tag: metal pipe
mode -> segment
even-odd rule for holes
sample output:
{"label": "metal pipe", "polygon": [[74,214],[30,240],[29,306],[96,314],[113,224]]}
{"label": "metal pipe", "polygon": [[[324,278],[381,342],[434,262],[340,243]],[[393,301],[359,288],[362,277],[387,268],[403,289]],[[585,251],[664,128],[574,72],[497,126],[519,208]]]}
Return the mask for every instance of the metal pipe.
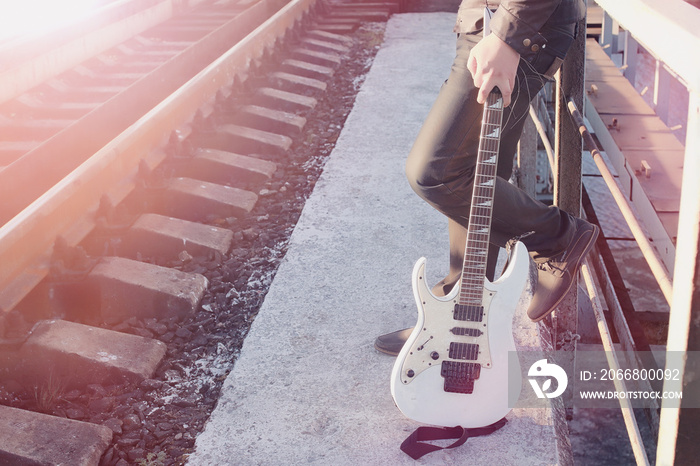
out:
{"label": "metal pipe", "polygon": [[595,142],[586,127],[582,117],[574,102],[569,100],[568,105],[569,111],[583,138],[585,147],[589,150],[601,174],[612,194],[642,252],[668,303],[672,303],[673,286],[669,272],[655,249],[644,233],[631,208],[625,196],[617,184],[614,177],[605,163]]}
{"label": "metal pipe", "polygon": [[533,121],[543,143],[549,161],[550,167],[555,168],[554,159],[554,152],[549,140],[548,136],[533,106],[530,104],[529,110],[529,114]]}
{"label": "metal pipe", "polygon": [[[611,370],[616,371],[621,368],[618,360],[615,354],[611,335],[603,314],[602,307],[593,279],[588,260],[587,258],[581,268],[582,274],[594,312],[602,342],[605,351],[608,364]],[[628,434],[637,465],[650,465],[633,409],[629,399],[620,397],[618,400],[620,405],[623,418]],[[618,393],[627,391],[624,381],[614,377],[613,383]]]}

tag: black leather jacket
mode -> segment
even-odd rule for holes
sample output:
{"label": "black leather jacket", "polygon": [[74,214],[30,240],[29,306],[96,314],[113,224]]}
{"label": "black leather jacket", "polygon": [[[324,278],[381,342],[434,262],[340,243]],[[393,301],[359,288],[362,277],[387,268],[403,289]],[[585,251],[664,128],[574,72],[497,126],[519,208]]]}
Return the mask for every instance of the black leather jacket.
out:
{"label": "black leather jacket", "polygon": [[546,29],[562,25],[569,25],[577,22],[585,17],[586,9],[585,0],[462,0],[459,9],[455,31],[461,33],[479,33],[483,28],[484,7],[494,11],[490,24],[491,31],[520,54],[525,57],[537,52],[548,40],[540,33]]}

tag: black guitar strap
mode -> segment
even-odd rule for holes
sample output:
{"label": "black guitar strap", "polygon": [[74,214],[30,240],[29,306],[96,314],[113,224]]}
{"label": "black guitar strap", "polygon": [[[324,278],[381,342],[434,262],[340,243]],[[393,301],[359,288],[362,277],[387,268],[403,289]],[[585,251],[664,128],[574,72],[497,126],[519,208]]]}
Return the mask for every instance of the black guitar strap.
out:
{"label": "black guitar strap", "polygon": [[[469,437],[474,437],[488,435],[502,428],[507,422],[506,417],[488,426],[476,428],[450,427],[418,427],[401,445],[401,450],[416,460],[429,453],[438,450],[455,448],[465,443]],[[444,447],[437,446],[426,442],[437,440],[445,440],[448,439],[457,439],[454,443],[448,446]]]}

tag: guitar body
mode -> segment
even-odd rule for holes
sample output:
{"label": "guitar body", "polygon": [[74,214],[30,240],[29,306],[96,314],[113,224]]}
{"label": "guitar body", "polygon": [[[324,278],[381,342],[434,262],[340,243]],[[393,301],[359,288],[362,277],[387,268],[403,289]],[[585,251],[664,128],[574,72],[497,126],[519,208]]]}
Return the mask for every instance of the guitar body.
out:
{"label": "guitar body", "polygon": [[[516,306],[526,284],[530,267],[528,254],[524,245],[518,241],[512,249],[508,266],[500,278],[492,283],[484,278],[483,293],[483,314],[468,320],[455,319],[455,310],[460,286],[455,286],[450,294],[441,298],[433,296],[425,280],[425,258],[421,258],[414,266],[412,281],[414,294],[418,309],[418,322],[394,364],[391,379],[391,393],[398,408],[409,418],[422,423],[444,426],[480,427],[492,424],[509,413],[508,352],[516,350],[512,334],[512,320]],[[452,366],[467,367],[473,381],[466,381],[466,388],[458,381],[455,387],[442,373]],[[520,377],[511,380],[511,395],[516,399],[520,392]]]}

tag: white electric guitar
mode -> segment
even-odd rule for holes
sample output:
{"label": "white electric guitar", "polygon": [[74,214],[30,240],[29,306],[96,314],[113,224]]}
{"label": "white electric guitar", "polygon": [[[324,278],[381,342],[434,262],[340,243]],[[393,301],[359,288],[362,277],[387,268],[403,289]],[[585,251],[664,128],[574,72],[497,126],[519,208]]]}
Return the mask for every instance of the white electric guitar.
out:
{"label": "white electric guitar", "polygon": [[[492,283],[486,277],[486,268],[503,109],[503,98],[496,87],[488,96],[484,109],[462,276],[460,282],[449,295],[440,298],[433,295],[425,280],[425,258],[421,258],[414,266],[412,280],[414,294],[418,309],[418,320],[415,328],[397,358],[391,375],[391,392],[397,406],[407,417],[419,422],[441,426],[461,426],[467,428],[487,426],[499,420],[509,412],[508,352],[515,350],[512,332],[512,320],[516,306],[525,287],[529,271],[529,257],[525,246],[518,241],[512,249],[509,263],[500,278]],[[510,380],[510,396],[517,400],[521,388],[520,376]]]}

